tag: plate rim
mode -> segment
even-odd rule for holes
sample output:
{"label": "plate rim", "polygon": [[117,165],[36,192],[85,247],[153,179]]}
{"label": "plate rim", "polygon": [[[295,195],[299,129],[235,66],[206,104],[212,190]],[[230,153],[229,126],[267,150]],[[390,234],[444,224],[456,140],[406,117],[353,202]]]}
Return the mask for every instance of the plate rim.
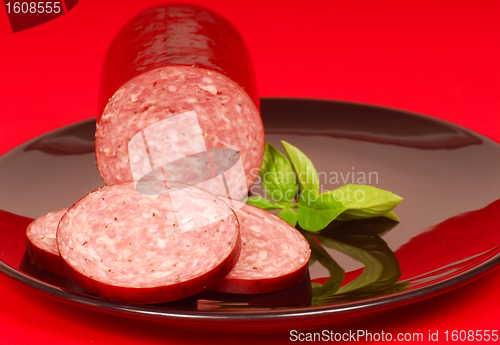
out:
{"label": "plate rim", "polygon": [[[300,320],[304,317],[344,316],[361,313],[373,313],[413,303],[439,295],[467,284],[497,269],[500,264],[500,244],[488,250],[491,251],[496,249],[497,253],[478,265],[454,276],[430,285],[370,299],[346,303],[334,306],[328,306],[270,310],[260,311],[251,311],[247,313],[224,311],[189,311],[183,310],[173,311],[155,310],[155,305],[136,305],[110,301],[70,291],[51,285],[14,269],[0,260],[0,271],[27,287],[43,295],[74,305],[111,314],[144,319],[159,320],[169,322],[182,320],[187,321],[195,320],[204,323],[206,327],[222,321],[239,323],[243,321],[255,321],[240,328],[247,329],[252,328],[264,321]],[[275,328],[281,328],[278,323]],[[46,288],[41,290],[40,286]]]}
{"label": "plate rim", "polygon": [[[331,317],[373,313],[417,302],[449,291],[469,283],[487,274],[500,266],[500,244],[483,253],[496,250],[496,254],[471,268],[453,276],[429,285],[378,297],[335,305],[312,307],[299,307],[248,312],[167,310],[153,307],[155,305],[138,305],[121,303],[81,294],[60,288],[42,281],[14,269],[9,265],[0,260],[0,271],[27,287],[45,296],[80,307],[121,316],[181,323],[195,320],[199,322],[198,326],[210,326],[221,321],[237,323],[244,329],[256,327],[262,322],[292,320],[298,321],[306,317],[310,318]],[[465,131],[500,146],[497,141],[483,134],[455,123],[439,118],[402,109],[367,103],[348,101],[310,98],[282,97],[261,97],[261,100],[271,101],[282,100],[280,101],[294,100],[314,102],[323,102],[365,107],[400,113],[439,123]],[[95,118],[88,118],[50,130],[13,147],[0,154],[0,159],[11,153],[20,147],[26,145],[46,136],[94,121],[95,123]],[[269,327],[274,328],[282,327],[278,324]],[[245,325],[240,325],[242,321],[250,322]]]}

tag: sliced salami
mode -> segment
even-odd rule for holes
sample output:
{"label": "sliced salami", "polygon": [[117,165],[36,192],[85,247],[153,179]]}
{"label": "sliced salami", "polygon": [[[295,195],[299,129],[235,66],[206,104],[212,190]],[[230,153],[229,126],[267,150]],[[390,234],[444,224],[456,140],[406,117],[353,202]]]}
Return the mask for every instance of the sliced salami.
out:
{"label": "sliced salami", "polygon": [[[164,142],[160,148],[163,163],[174,161],[180,157],[199,153],[198,139],[202,140],[203,152],[215,148],[232,148],[241,154],[247,189],[231,197],[238,199],[244,196],[256,178],[261,164],[265,141],[255,78],[248,50],[236,29],[226,20],[210,10],[197,6],[177,4],[164,4],[145,10],[129,21],[116,36],[108,51],[102,74],[98,123],[96,133],[96,159],[99,172],[107,185],[134,180],[130,165],[129,142],[135,135],[161,121],[192,111],[196,112],[198,122],[201,129],[196,138],[181,128],[154,134],[142,133],[143,137]],[[139,166],[145,165],[150,170],[158,167],[143,157],[145,163],[133,162]],[[147,148],[152,156],[157,154],[158,149],[152,145]],[[180,170],[178,174],[181,182],[185,172]],[[167,151],[163,136],[168,139]]]}
{"label": "sliced salami", "polygon": [[107,186],[88,194],[69,209],[61,220],[57,232],[58,248],[69,277],[87,291],[106,299],[131,303],[158,303],[172,301],[193,295],[209,288],[221,280],[235,266],[241,247],[238,220],[229,206],[214,195],[202,189],[168,182],[168,192],[160,195],[145,195],[138,192],[132,183]]}
{"label": "sliced salami", "polygon": [[272,292],[287,288],[297,283],[303,279],[307,272],[311,252],[309,244],[299,231],[278,217],[269,212],[247,204],[236,211],[240,224],[242,247],[239,260],[234,268],[222,281],[212,288],[213,291],[242,294],[252,294]]}
{"label": "sliced salami", "polygon": [[63,268],[62,261],[59,254],[56,237],[57,228],[60,220],[68,209],[61,209],[61,210],[49,213],[35,220],[29,224],[26,231],[27,241],[26,251],[32,262],[49,271],[61,275],[66,275]]}

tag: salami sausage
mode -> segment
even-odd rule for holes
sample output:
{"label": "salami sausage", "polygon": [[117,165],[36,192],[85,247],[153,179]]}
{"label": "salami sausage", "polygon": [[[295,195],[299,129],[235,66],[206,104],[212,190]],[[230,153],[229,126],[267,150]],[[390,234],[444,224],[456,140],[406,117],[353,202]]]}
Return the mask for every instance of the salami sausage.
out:
{"label": "salami sausage", "polygon": [[60,220],[68,209],[63,209],[61,210],[49,213],[35,220],[29,224],[26,231],[27,239],[26,251],[32,262],[48,271],[65,276],[65,274],[57,246],[56,235],[58,224]]}
{"label": "salami sausage", "polygon": [[[177,4],[164,4],[145,10],[129,21],[121,30],[110,45],[102,73],[98,118],[96,134],[96,161],[100,174],[107,185],[133,180],[129,162],[128,142],[134,135],[158,122],[192,111],[196,112],[201,131],[200,136],[206,150],[214,148],[232,148],[241,154],[247,186],[246,193],[256,178],[263,156],[265,140],[254,73],[248,50],[236,29],[226,20],[210,10],[197,6]],[[181,137],[184,133],[167,133],[168,139],[178,147],[190,146],[191,139]],[[245,195],[232,195],[236,199]],[[168,157],[163,157],[163,161],[169,161]],[[171,160],[179,157],[174,155]]]}
{"label": "salami sausage", "polygon": [[137,192],[132,182],[103,187],[89,194],[74,204],[61,219],[57,232],[58,247],[68,276],[85,290],[106,299],[130,303],[161,303],[188,297],[209,288],[221,280],[235,266],[241,247],[238,220],[229,206],[216,196],[202,189],[168,182],[168,192],[160,195],[145,195]]}
{"label": "salami sausage", "polygon": [[311,252],[309,244],[299,231],[278,217],[269,212],[247,204],[236,211],[240,224],[242,247],[239,260],[233,270],[219,283],[212,288],[212,291],[242,294],[253,294],[273,292],[287,288],[297,283],[303,279],[307,272]]}

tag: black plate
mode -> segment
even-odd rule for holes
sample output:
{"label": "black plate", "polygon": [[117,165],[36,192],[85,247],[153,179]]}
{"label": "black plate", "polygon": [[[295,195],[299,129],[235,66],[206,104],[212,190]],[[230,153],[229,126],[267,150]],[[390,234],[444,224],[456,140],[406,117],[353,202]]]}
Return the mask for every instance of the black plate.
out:
{"label": "black plate", "polygon": [[[0,180],[2,195],[0,202],[2,234],[5,240],[0,244],[0,270],[39,292],[72,304],[105,312],[153,320],[159,320],[192,328],[219,327],[274,329],[301,325],[329,323],[333,320],[346,320],[423,299],[462,285],[487,272],[500,262],[500,231],[494,216],[500,212],[500,145],[478,134],[455,125],[416,114],[374,106],[329,101],[286,99],[262,99],[262,112],[268,141],[280,148],[280,140],[288,141],[305,152],[316,165],[324,189],[333,189],[345,183],[366,183],[392,191],[406,198],[396,210],[401,222],[396,224],[385,219],[332,225],[331,235],[358,247],[376,245],[387,255],[384,264],[385,273],[397,280],[311,302],[309,281],[276,295],[246,297],[211,294],[205,294],[181,301],[158,305],[131,305],[106,301],[86,293],[65,278],[51,274],[31,264],[25,255],[25,220],[7,212],[28,217],[37,217],[51,211],[67,207],[87,193],[103,185],[95,167],[93,148],[94,121],[90,120],[59,129],[23,144],[0,157]],[[332,249],[329,254],[347,271],[346,280],[351,280],[361,272],[362,264]],[[316,262],[310,269],[311,279],[322,282],[329,272]],[[259,192],[260,186],[256,185],[252,192]]]}

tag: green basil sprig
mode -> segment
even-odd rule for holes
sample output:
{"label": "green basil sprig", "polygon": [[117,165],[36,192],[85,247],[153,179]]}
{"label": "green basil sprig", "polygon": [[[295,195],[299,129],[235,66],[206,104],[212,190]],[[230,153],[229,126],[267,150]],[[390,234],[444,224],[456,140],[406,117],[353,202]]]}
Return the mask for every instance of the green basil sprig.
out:
{"label": "green basil sprig", "polygon": [[305,154],[296,147],[282,140],[288,159],[278,150],[267,142],[260,171],[261,181],[267,194],[272,200],[259,196],[250,196],[246,202],[266,210],[282,210],[276,215],[294,226],[299,225],[302,229],[315,232],[323,229],[335,219],[340,220],[362,219],[382,216],[398,220],[398,218],[392,211],[403,199],[396,194],[367,185],[345,185],[332,191],[320,193],[320,186],[317,171],[312,162]]}

